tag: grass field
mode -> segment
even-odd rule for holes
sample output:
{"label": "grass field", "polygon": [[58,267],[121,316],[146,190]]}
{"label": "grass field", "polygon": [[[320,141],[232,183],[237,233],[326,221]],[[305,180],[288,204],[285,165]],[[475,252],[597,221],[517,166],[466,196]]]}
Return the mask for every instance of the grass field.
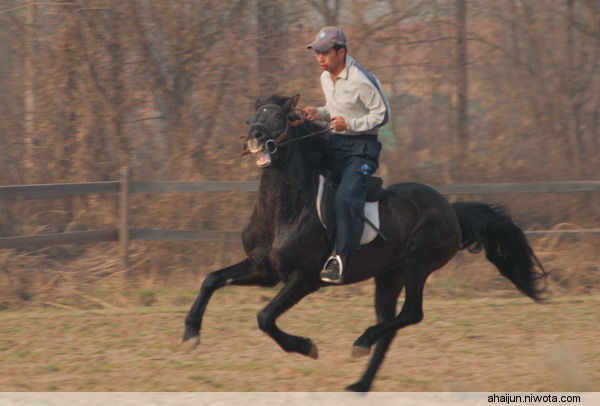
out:
{"label": "grass field", "polygon": [[[272,340],[257,329],[255,314],[275,292],[256,288],[225,288],[215,294],[206,314],[201,346],[189,354],[180,347],[183,317],[194,296],[192,291],[183,292],[179,298],[180,306],[140,306],[86,310],[54,307],[0,311],[0,390],[5,391],[339,391],[359,377],[368,359],[350,359],[351,344],[374,319],[371,295],[343,288],[321,291],[307,298],[280,319],[279,325],[288,332],[311,337],[319,347],[320,357],[317,361],[297,355],[284,353]],[[514,293],[514,298],[425,299],[425,321],[398,333],[372,389],[379,391],[600,391],[600,297],[592,295],[559,297],[542,306]]]}

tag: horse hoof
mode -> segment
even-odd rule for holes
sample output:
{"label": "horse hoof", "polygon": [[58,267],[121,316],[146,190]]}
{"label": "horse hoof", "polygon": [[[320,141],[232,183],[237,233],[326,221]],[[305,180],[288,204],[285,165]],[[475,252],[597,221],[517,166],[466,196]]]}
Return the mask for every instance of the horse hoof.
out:
{"label": "horse hoof", "polygon": [[364,392],[362,393],[367,392],[369,391],[369,387],[367,385],[360,383],[362,382],[359,382],[355,383],[346,387],[345,389],[346,391],[359,392],[359,393]]}
{"label": "horse hoof", "polygon": [[355,345],[352,348],[351,357],[354,358],[358,358],[366,356],[370,354],[370,347],[366,347]]}
{"label": "horse hoof", "polygon": [[200,337],[198,336],[193,336],[183,341],[182,344],[185,351],[189,352],[194,350],[199,345],[200,341]]}
{"label": "horse hoof", "polygon": [[311,347],[309,352],[307,355],[307,356],[316,360],[316,358],[317,360],[319,355],[317,346],[311,341],[311,343],[310,341]]}

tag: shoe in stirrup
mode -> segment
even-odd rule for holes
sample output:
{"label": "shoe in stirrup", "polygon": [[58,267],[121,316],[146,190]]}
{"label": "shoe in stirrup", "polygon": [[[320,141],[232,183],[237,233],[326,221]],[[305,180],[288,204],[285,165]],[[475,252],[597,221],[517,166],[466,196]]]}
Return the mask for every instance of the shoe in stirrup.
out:
{"label": "shoe in stirrup", "polygon": [[338,255],[333,255],[326,261],[325,265],[320,274],[321,280],[325,282],[339,284],[343,283],[343,270],[344,266],[341,257]]}

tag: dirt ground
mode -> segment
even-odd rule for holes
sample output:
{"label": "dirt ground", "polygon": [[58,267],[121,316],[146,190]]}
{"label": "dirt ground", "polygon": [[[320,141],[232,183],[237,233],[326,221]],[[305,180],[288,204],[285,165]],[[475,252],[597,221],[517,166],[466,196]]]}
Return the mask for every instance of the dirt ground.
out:
{"label": "dirt ground", "polygon": [[[358,378],[365,368],[367,359],[350,359],[351,344],[374,319],[371,295],[349,290],[325,290],[310,296],[280,319],[279,326],[290,333],[311,337],[319,347],[320,357],[317,361],[298,355],[285,353],[256,327],[256,313],[275,292],[256,288],[225,288],[215,294],[206,314],[201,344],[194,352],[185,352],[180,345],[183,319],[194,294],[191,290],[180,295],[181,306],[141,306],[87,310],[54,307],[1,311],[0,316],[0,391],[340,391]],[[543,305],[534,303],[515,292],[513,297],[457,299],[425,298],[425,321],[399,331],[372,389],[381,391],[600,391],[600,312],[600,295],[560,296]]]}

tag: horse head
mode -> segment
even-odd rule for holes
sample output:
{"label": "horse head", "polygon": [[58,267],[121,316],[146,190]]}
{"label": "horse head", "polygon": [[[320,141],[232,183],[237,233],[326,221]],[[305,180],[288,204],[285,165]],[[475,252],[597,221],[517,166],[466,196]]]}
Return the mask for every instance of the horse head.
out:
{"label": "horse head", "polygon": [[244,154],[255,154],[257,166],[263,168],[270,166],[273,162],[274,155],[277,151],[279,144],[287,137],[294,110],[298,103],[300,95],[298,94],[292,97],[272,96],[264,100],[258,99],[255,103],[255,112],[247,123],[249,127],[246,137],[246,149]]}

